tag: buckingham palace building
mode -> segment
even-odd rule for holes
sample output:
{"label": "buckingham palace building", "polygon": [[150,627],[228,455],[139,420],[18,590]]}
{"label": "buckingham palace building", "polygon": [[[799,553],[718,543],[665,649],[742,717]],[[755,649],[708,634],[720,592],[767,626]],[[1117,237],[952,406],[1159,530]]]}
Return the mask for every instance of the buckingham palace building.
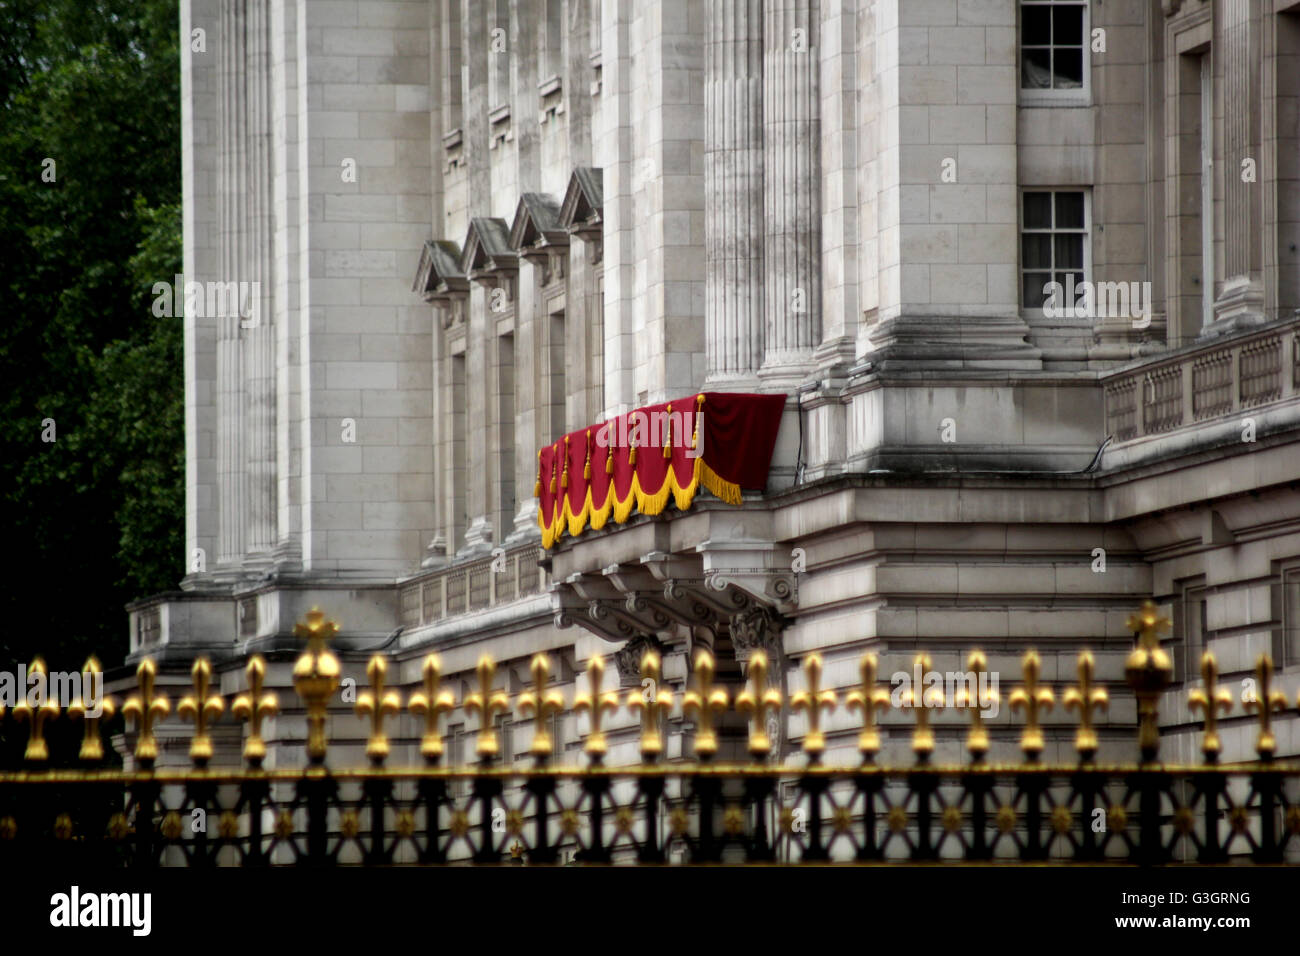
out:
{"label": "buckingham palace building", "polygon": [[[1300,0],[181,0],[184,282],[238,290],[238,310],[187,295],[185,321],[186,571],[175,589],[130,604],[130,665],[153,658],[160,689],[185,694],[196,657],[210,658],[219,693],[242,690],[249,656],[262,654],[282,711],[264,726],[268,768],[301,766],[307,719],[291,693],[297,623],[314,607],[336,621],[344,689],[330,707],[331,761],[363,764],[367,727],[346,695],[378,653],[403,700],[434,651],[455,704],[441,723],[449,762],[471,762],[477,721],[463,706],[486,654],[511,705],[497,719],[504,766],[525,766],[536,727],[513,703],[532,683],[530,659],[546,653],[552,686],[570,700],[604,664],[603,691],[639,687],[641,655],[653,649],[674,692],[690,687],[699,650],[712,653],[718,686],[739,692],[758,649],[783,694],[853,689],[865,650],[878,654],[881,687],[965,670],[975,648],[1004,689],[987,714],[994,761],[1019,753],[1006,693],[1033,648],[1044,684],[1064,688],[1086,647],[1112,700],[1096,723],[1101,759],[1130,750],[1138,705],[1123,681],[1131,612],[1149,597],[1168,617],[1173,680],[1159,706],[1164,758],[1192,760],[1200,726],[1186,695],[1213,650],[1221,686],[1249,701],[1264,652],[1276,665],[1271,684],[1294,701],[1300,678]],[[591,716],[543,712],[562,764],[580,765]],[[772,722],[775,760],[798,764],[810,714],[784,706]],[[1256,720],[1238,704],[1219,721],[1225,762],[1253,756]],[[855,761],[859,722],[841,707],[824,719],[827,759]],[[934,716],[935,759],[960,761],[969,719],[954,707]],[[638,717],[624,708],[607,716],[610,764],[637,760]],[[1045,716],[1045,759],[1071,760],[1074,721],[1059,707]],[[389,724],[395,759],[416,763],[422,723],[404,708]],[[896,707],[881,715],[885,753],[905,761],[914,718]],[[246,728],[226,718],[213,725],[214,766],[238,764]],[[691,721],[677,709],[666,718],[665,759],[692,759]],[[1300,756],[1300,718],[1291,702],[1274,716],[1278,756]],[[178,720],[161,724],[159,767],[187,763]],[[725,714],[719,753],[743,756],[745,718]],[[820,687],[807,688],[806,658],[824,660]]]}

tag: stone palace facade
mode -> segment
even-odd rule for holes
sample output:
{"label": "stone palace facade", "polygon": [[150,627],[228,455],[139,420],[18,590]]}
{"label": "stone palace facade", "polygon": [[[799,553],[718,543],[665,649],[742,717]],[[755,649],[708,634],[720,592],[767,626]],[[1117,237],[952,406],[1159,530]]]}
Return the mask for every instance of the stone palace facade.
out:
{"label": "stone palace facade", "polygon": [[[284,710],[266,729],[269,767],[301,764],[306,724],[292,693],[293,625],[314,605],[342,624],[335,648],[360,686],[371,653],[389,655],[391,684],[414,689],[424,655],[436,650],[459,703],[481,654],[492,654],[513,706],[502,722],[506,764],[525,765],[532,728],[513,708],[532,654],[545,651],[568,701],[594,656],[610,659],[606,688],[636,686],[640,650],[659,647],[666,679],[680,692],[699,646],[715,651],[720,680],[738,691],[748,654],[765,647],[786,690],[803,687],[802,658],[821,652],[825,687],[851,688],[863,650],[878,652],[882,682],[928,650],[934,671],[957,672],[979,647],[1008,693],[1031,646],[1055,687],[1074,681],[1078,650],[1091,647],[1113,703],[1100,720],[1101,759],[1130,759],[1136,705],[1122,683],[1128,614],[1149,595],[1171,615],[1175,682],[1162,704],[1165,759],[1193,759],[1198,742],[1185,694],[1209,648],[1233,692],[1268,650],[1293,698],[1300,671],[1300,0],[261,0],[182,0],[185,278],[253,289],[243,313],[185,315],[188,571],[177,589],[130,606],[131,659],[156,658],[164,691],[182,694],[195,656],[210,656],[225,694],[241,689],[247,656],[262,653]],[[631,517],[542,546],[538,523],[539,448],[612,416],[708,391],[786,395],[766,489],[746,491],[740,508],[701,492],[690,508]],[[330,762],[360,765],[368,725],[339,700]],[[1226,761],[1253,756],[1254,720],[1238,704],[1222,725]],[[961,762],[967,718],[953,710],[936,717],[937,760]],[[840,708],[828,718],[828,760],[856,760],[856,721]],[[475,721],[458,708],[444,719],[451,761],[471,761]],[[636,718],[622,709],[610,724],[610,762],[636,760]],[[1058,708],[1049,715],[1047,759],[1072,760],[1072,720]],[[418,762],[418,722],[405,711],[391,725],[397,762]],[[552,718],[563,762],[580,762],[585,720]],[[1005,705],[992,723],[994,760],[1015,759],[1018,732]],[[911,715],[888,711],[888,758],[907,762]],[[782,752],[795,761],[807,718],[784,711],[777,734]],[[217,763],[239,761],[240,723],[216,725]],[[1277,716],[1278,755],[1300,755],[1300,721]],[[743,754],[743,719],[727,716],[723,751]],[[683,717],[669,720],[668,757],[683,757]],[[179,740],[159,764],[187,762]]]}

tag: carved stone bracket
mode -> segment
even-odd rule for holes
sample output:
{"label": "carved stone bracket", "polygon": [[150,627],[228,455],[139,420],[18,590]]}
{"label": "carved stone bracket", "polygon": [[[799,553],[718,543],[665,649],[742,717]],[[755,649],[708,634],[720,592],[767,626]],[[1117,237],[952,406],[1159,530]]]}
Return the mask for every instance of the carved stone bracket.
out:
{"label": "carved stone bracket", "polygon": [[755,650],[763,650],[771,663],[770,673],[775,677],[780,674],[780,665],[784,658],[781,621],[771,609],[758,605],[732,615],[730,621],[730,631],[732,643],[738,660],[747,661]]}
{"label": "carved stone bracket", "polygon": [[642,657],[649,651],[654,650],[662,656],[665,650],[664,645],[653,637],[643,636],[632,640],[615,653],[615,661],[618,671],[620,686],[624,688],[639,686],[641,681],[640,666]]}

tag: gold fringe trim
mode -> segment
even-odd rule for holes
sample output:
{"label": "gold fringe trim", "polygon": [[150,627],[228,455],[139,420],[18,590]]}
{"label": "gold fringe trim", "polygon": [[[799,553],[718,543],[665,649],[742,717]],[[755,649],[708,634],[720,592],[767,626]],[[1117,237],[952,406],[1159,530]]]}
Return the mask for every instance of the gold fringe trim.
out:
{"label": "gold fringe trim", "polygon": [[611,516],[617,524],[626,523],[634,508],[641,514],[656,515],[662,513],[671,497],[679,510],[688,510],[701,485],[722,502],[735,506],[742,505],[743,495],[739,486],[722,478],[705,463],[701,456],[694,460],[691,481],[684,486],[679,483],[675,470],[670,466],[661,487],[651,494],[641,487],[638,474],[634,473],[627,495],[621,499],[617,497],[613,480],[609,483],[604,500],[597,505],[593,500],[591,486],[587,488],[582,506],[578,513],[573,513],[567,494],[558,496],[549,521],[539,505],[538,520],[544,548],[549,549],[567,532],[570,536],[578,536],[589,526],[594,530],[603,529]]}

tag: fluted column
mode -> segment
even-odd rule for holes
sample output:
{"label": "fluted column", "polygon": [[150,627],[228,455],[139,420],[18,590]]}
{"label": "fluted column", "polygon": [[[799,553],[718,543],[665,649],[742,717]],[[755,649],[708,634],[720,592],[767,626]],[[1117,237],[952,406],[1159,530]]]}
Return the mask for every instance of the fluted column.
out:
{"label": "fluted column", "polygon": [[763,286],[763,204],[762,0],[715,0],[709,3],[705,49],[705,230],[706,252],[706,352],[709,384],[746,386],[752,384],[762,356]]}
{"label": "fluted column", "polygon": [[[245,109],[245,5],[243,0],[225,0],[221,10],[222,63],[221,80],[221,162],[219,172],[221,259],[220,272],[217,276],[192,277],[197,280],[237,284],[240,279],[247,237],[243,234],[241,210],[247,193],[245,155],[247,124]],[[233,306],[217,317],[218,329],[217,366],[218,386],[217,466],[219,494],[219,544],[217,562],[223,565],[239,564],[244,554],[247,507],[247,477],[244,469],[243,448],[244,434],[243,367],[237,292]]]}
{"label": "fluted column", "polygon": [[811,371],[814,351],[821,339],[821,285],[819,268],[821,239],[820,202],[819,4],[813,0],[766,0],[764,17],[763,108],[765,329],[762,378],[792,387]]}
{"label": "fluted column", "polygon": [[276,346],[272,302],[271,142],[270,63],[269,51],[270,31],[268,0],[247,0],[247,109],[249,128],[246,142],[248,171],[243,228],[249,238],[240,278],[248,281],[248,300],[240,304],[244,337],[247,442],[244,449],[248,478],[247,525],[244,566],[251,569],[269,566],[276,541]]}

